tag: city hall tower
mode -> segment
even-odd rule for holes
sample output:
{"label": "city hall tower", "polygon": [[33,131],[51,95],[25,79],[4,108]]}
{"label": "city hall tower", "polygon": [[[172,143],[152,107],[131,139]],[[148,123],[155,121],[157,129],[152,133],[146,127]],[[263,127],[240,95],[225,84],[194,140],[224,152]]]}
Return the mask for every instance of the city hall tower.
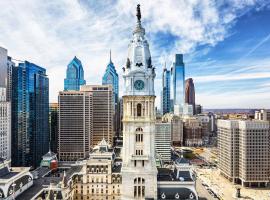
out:
{"label": "city hall tower", "polygon": [[122,200],[135,199],[157,199],[157,170],[155,162],[155,96],[154,87],[155,69],[152,65],[151,56],[148,43],[145,37],[145,30],[141,24],[141,19],[140,4],[137,7],[137,23],[133,33],[132,39],[128,47],[128,54],[126,64],[123,68],[124,87],[123,104],[123,146],[122,153],[123,161],[121,173],[122,173]]}

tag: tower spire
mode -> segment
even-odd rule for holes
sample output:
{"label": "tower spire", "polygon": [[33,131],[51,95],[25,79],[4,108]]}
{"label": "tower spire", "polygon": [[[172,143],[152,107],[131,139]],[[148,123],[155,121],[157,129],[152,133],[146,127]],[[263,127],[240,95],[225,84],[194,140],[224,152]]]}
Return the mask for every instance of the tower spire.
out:
{"label": "tower spire", "polygon": [[112,63],[111,56],[111,48],[110,51],[110,63]]}

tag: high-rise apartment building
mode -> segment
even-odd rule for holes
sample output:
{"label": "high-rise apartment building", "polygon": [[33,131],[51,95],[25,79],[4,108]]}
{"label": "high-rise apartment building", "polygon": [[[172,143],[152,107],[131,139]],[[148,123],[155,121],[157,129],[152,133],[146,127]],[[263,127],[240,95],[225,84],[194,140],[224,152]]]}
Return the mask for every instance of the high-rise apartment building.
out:
{"label": "high-rise apartment building", "polygon": [[200,146],[203,144],[202,129],[201,123],[199,119],[195,117],[189,117],[184,119],[184,128],[183,135],[184,145],[189,146]]}
{"label": "high-rise apartment building", "polygon": [[90,144],[92,147],[96,145],[103,139],[105,139],[111,146],[113,143],[113,138],[115,134],[114,129],[114,118],[115,108],[112,103],[113,101],[113,90],[112,85],[86,85],[81,87],[81,91],[85,92],[89,92],[92,94],[93,102],[93,119],[92,124],[93,122],[92,131],[92,135]]}
{"label": "high-rise apartment building", "polygon": [[43,68],[27,61],[20,63],[18,67],[14,67],[12,71],[12,143],[12,164],[15,166],[38,166],[43,155],[48,152],[49,148],[49,80],[46,74],[46,70]]}
{"label": "high-rise apartment building", "polygon": [[269,182],[269,169],[270,164],[269,149],[270,145],[269,138],[269,122],[265,121],[253,120],[254,121],[248,120],[244,121],[240,120],[217,120],[218,132],[218,145],[219,153],[218,157],[219,163],[218,165],[222,175],[229,179],[231,181],[235,183],[241,183],[244,187],[257,186],[266,186]]}
{"label": "high-rise apartment building", "polygon": [[160,157],[163,162],[170,162],[171,160],[171,123],[156,123],[155,126],[155,145],[156,155],[157,153],[159,158]]}
{"label": "high-rise apartment building", "polygon": [[75,91],[65,91],[59,92],[58,101],[59,110],[58,117],[58,150],[59,160],[64,161],[75,161],[79,159],[85,158],[89,153],[93,127],[93,96],[91,92]]}
{"label": "high-rise apartment building", "polygon": [[80,60],[75,56],[69,64],[68,64],[66,72],[66,77],[64,81],[64,90],[76,90],[76,91],[80,90],[80,86],[86,84],[86,82],[84,79],[84,72],[82,64]]}
{"label": "high-rise apartment building", "polygon": [[6,88],[7,86],[7,56],[8,58],[7,53],[7,49],[0,47],[0,87],[2,87]]}
{"label": "high-rise apartment building", "polygon": [[112,85],[113,91],[113,103],[115,108],[114,121],[114,130],[117,134],[119,133],[120,125],[120,118],[119,111],[120,113],[119,100],[119,80],[117,72],[111,58],[111,50],[110,53],[110,60],[108,66],[107,64],[106,70],[103,76],[102,81],[102,85]]}
{"label": "high-rise apartment building", "polygon": [[15,63],[13,62],[11,57],[9,56],[8,55],[7,66],[7,80],[6,95],[6,99],[7,101],[11,101],[12,99],[12,70],[15,66]]}
{"label": "high-rise apartment building", "polygon": [[172,145],[181,146],[183,145],[183,122],[180,116],[175,115],[171,113],[167,113],[162,117],[162,121],[171,123],[171,141]]}
{"label": "high-rise apartment building", "polygon": [[5,49],[1,47],[0,48],[0,87],[2,87],[6,88],[6,101],[11,101],[12,91],[11,93],[12,83],[12,69],[15,65],[15,64],[10,56],[8,56],[8,51]]}
{"label": "high-rise apartment building", "polygon": [[2,87],[0,87],[0,158],[6,159],[9,160],[11,159],[11,109],[10,102],[7,102],[6,99],[6,88]]}
{"label": "high-rise apartment building", "polygon": [[264,109],[260,110],[255,111],[255,115],[254,118],[258,120],[270,121],[270,110]]}
{"label": "high-rise apartment building", "polygon": [[172,87],[173,103],[174,113],[178,113],[176,114],[182,113],[182,107],[184,103],[185,84],[185,66],[183,60],[183,54],[176,54],[175,56],[175,60],[172,67],[171,71],[172,77]]}
{"label": "high-rise apartment building", "polygon": [[188,105],[192,105],[193,109],[193,114],[196,114],[195,99],[195,89],[194,85],[193,80],[194,79],[190,78],[185,81],[185,103],[190,104]]}
{"label": "high-rise apartment building", "polygon": [[56,153],[59,151],[57,150],[58,146],[58,103],[50,103],[49,112],[49,116],[50,134],[50,150],[55,153]]}
{"label": "high-rise apartment building", "polygon": [[170,96],[171,98],[170,91],[171,80],[170,77],[171,75],[169,69],[168,71],[165,64],[163,71],[162,78],[162,88],[161,103],[162,101],[161,107],[161,111],[163,115],[170,112],[171,110],[171,101]]}

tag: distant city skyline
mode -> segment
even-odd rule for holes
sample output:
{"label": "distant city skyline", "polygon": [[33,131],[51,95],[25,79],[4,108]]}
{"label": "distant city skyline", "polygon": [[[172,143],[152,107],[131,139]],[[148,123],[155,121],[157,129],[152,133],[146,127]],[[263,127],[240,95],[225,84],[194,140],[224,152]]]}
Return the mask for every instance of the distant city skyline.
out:
{"label": "distant city skyline", "polygon": [[[185,58],[186,78],[193,78],[196,92],[196,103],[201,105],[205,108],[270,108],[269,102],[270,96],[270,53],[269,49],[270,39],[270,29],[268,20],[270,16],[270,6],[268,1],[236,1],[229,4],[214,4],[211,0],[203,2],[185,2],[165,1],[157,3],[151,3],[141,2],[144,20],[143,25],[148,30],[147,37],[150,42],[150,48],[152,55],[152,61],[157,70],[155,94],[160,94],[162,86],[162,70],[165,60],[169,69],[172,65],[175,53],[183,53]],[[0,12],[1,26],[0,45],[8,50],[8,55],[20,60],[28,60],[45,68],[50,81],[50,102],[57,102],[58,91],[63,91],[66,66],[75,55],[83,62],[86,84],[101,84],[101,79],[108,63],[108,51],[112,49],[113,60],[120,77],[122,77],[122,68],[125,64],[127,55],[126,48],[131,35],[132,27],[129,22],[134,21],[134,2],[121,0],[115,2],[109,1],[94,2],[82,0],[69,2],[65,1],[49,2],[45,4],[41,1],[20,2],[10,1],[1,1],[0,6],[4,8]],[[119,97],[123,94],[122,88],[123,80],[119,78]],[[160,106],[160,96],[157,95],[156,106]],[[27,12],[21,12],[25,7],[27,2]],[[161,13],[159,7],[163,8]]]}

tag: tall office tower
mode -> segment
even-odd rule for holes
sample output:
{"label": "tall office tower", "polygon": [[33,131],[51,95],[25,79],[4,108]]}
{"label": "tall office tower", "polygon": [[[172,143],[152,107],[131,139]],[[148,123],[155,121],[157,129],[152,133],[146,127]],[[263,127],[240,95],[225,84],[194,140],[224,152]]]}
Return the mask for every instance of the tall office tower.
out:
{"label": "tall office tower", "polygon": [[141,17],[140,8],[138,4],[137,9],[137,24],[133,32],[133,36],[128,46],[128,53],[126,65],[123,69],[124,86],[123,105],[124,109],[123,118],[123,143],[122,154],[123,162],[121,171],[122,177],[122,199],[126,200],[131,199],[157,199],[157,171],[155,159],[155,95],[154,88],[155,70],[151,63],[151,57],[148,43],[145,37],[145,30],[141,24]]}
{"label": "tall office tower", "polygon": [[110,53],[110,59],[109,63],[106,68],[106,70],[103,76],[102,81],[102,85],[112,85],[113,89],[113,95],[114,93],[113,99],[115,104],[117,104],[119,99],[119,81],[118,74],[112,61],[111,56],[111,50]]}
{"label": "tall office tower", "polygon": [[174,113],[179,114],[183,113],[182,112],[182,107],[184,103],[185,77],[185,66],[183,60],[183,54],[176,54],[175,57],[175,62],[174,62],[171,70],[172,78],[172,89],[173,101],[173,105]]}
{"label": "tall office tower", "polygon": [[109,63],[106,68],[106,70],[103,76],[102,81],[102,85],[112,85],[113,89],[113,103],[115,108],[114,121],[114,130],[118,135],[120,126],[119,104],[119,80],[118,75],[116,71],[115,67],[111,59],[111,50],[110,52],[110,59]]}
{"label": "tall office tower", "polygon": [[171,160],[171,123],[156,123],[155,126],[155,146],[156,152],[163,162],[170,162]]}
{"label": "tall office tower", "polygon": [[171,123],[171,141],[172,145],[178,146],[182,146],[183,144],[183,123],[182,119],[178,116],[171,113],[167,113],[162,117],[162,121]]}
{"label": "tall office tower", "polygon": [[184,119],[184,129],[183,133],[184,145],[189,146],[200,146],[203,144],[202,131],[202,127],[200,122],[197,118],[193,117],[189,117],[189,118]]}
{"label": "tall office tower", "polygon": [[92,147],[96,145],[103,139],[105,139],[111,146],[113,143],[113,138],[115,134],[114,131],[114,118],[113,120],[115,111],[112,103],[113,99],[113,89],[111,85],[86,85],[81,87],[81,91],[91,92],[93,97],[93,119],[92,124],[93,122],[92,131],[92,135],[90,144]]}
{"label": "tall office tower", "polygon": [[270,121],[270,110],[264,109],[256,111],[255,112],[255,119],[259,120]]}
{"label": "tall office tower", "polygon": [[206,144],[206,146],[209,142],[210,137],[211,133],[211,116],[210,116],[207,114],[200,114],[196,116],[199,121],[201,125],[202,130],[202,134],[203,144]]}
{"label": "tall office tower", "polygon": [[231,181],[235,183],[241,183],[244,187],[259,186],[267,186],[267,183],[269,183],[269,168],[270,164],[269,149],[270,144],[269,137],[269,122],[265,121],[254,120],[254,121],[249,120],[245,121],[239,120],[218,120],[217,124],[218,128],[218,147],[219,153],[218,157],[219,163],[218,165],[220,169],[221,174],[227,178]]}
{"label": "tall office tower", "polygon": [[46,70],[45,69],[27,61],[26,61],[13,68],[12,83],[12,164],[15,166],[38,166],[43,155],[48,152],[49,148],[49,80],[46,74]]}
{"label": "tall office tower", "polygon": [[7,96],[6,94],[6,99],[7,101],[11,101],[12,99],[12,70],[15,66],[15,63],[13,62],[11,57],[9,56],[8,55],[7,62],[7,83],[6,92]]}
{"label": "tall office tower", "polygon": [[185,82],[185,103],[190,104],[188,105],[192,105],[193,109],[193,114],[196,114],[195,99],[195,89],[194,85],[193,80],[192,78],[188,78]]}
{"label": "tall office tower", "polygon": [[170,86],[171,82],[170,77],[170,72],[166,67],[166,63],[163,70],[162,81],[162,93],[161,97],[162,107],[161,106],[162,113],[163,115],[170,112],[171,111],[171,107],[170,92]]}
{"label": "tall office tower", "polygon": [[11,156],[11,111],[10,102],[7,102],[6,99],[6,88],[2,87],[0,87],[0,158],[10,160]]}
{"label": "tall office tower", "polygon": [[58,117],[58,125],[59,129],[58,136],[58,153],[60,161],[75,161],[79,159],[84,158],[88,155],[90,148],[90,143],[92,134],[93,126],[93,96],[91,92],[75,91],[65,91],[59,92],[58,101],[59,110]]}
{"label": "tall office tower", "polygon": [[7,86],[7,56],[8,58],[7,53],[7,49],[5,49],[1,47],[0,48],[0,87],[2,87],[6,88]]}
{"label": "tall office tower", "polygon": [[49,115],[50,133],[50,150],[55,153],[59,152],[58,151],[57,149],[58,145],[58,103],[50,103],[49,111]]}
{"label": "tall office tower", "polygon": [[80,90],[80,86],[86,84],[86,82],[84,79],[84,72],[82,64],[80,60],[75,56],[69,64],[68,64],[66,72],[66,77],[64,81],[64,89],[65,91],[70,90],[76,90],[76,91]]}

